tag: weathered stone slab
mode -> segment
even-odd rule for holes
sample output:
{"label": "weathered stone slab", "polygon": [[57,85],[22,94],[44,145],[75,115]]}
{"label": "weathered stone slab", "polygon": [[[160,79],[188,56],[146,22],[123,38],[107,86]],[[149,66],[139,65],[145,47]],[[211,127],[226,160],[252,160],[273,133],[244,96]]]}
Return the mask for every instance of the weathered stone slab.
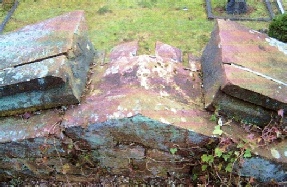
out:
{"label": "weathered stone slab", "polygon": [[[203,53],[202,60],[203,81],[205,97],[205,107],[211,109],[220,97],[219,90],[223,93],[236,98],[242,101],[263,107],[267,110],[276,111],[282,109],[287,110],[287,100],[286,96],[287,86],[287,82],[285,69],[287,68],[287,45],[268,37],[267,35],[248,29],[232,21],[218,20],[211,38]],[[268,124],[268,120],[263,124]],[[262,112],[262,120],[264,117]]]}
{"label": "weathered stone slab", "polygon": [[[158,57],[154,58],[147,55],[134,56],[136,57],[122,58],[115,61],[111,62],[106,70],[96,77],[92,77],[93,80],[101,81],[98,83],[94,83],[98,86],[93,87],[93,92],[99,94],[88,96],[87,101],[98,103],[97,105],[92,105],[83,103],[78,107],[82,108],[73,111],[77,113],[70,113],[74,110],[68,112],[71,118],[67,118],[67,124],[77,125],[83,121],[104,121],[119,117],[128,117],[140,113],[152,118],[165,114],[168,119],[161,117],[156,117],[156,119],[170,123],[182,119],[175,117],[181,111],[182,105],[190,105],[191,109],[195,107],[202,107],[202,103],[201,80],[199,76],[199,72],[191,72],[179,63],[172,63],[169,59]],[[182,121],[188,120],[185,117],[189,118],[200,115],[201,111],[195,110],[188,110],[183,117]],[[83,114],[81,118],[74,118],[79,111]],[[158,114],[152,111],[152,109],[162,111],[162,113]],[[177,100],[178,105],[173,104],[173,100]],[[146,100],[147,96],[150,99]]]}
{"label": "weathered stone slab", "polygon": [[44,109],[63,105],[79,103],[81,95],[85,86],[86,78],[90,63],[94,60],[95,51],[87,35],[87,28],[83,11],[76,11],[32,25],[29,25],[19,30],[0,36],[0,116],[12,115],[18,113],[30,110]]}
{"label": "weathered stone slab", "polygon": [[123,43],[116,46],[111,50],[110,57],[110,61],[113,61],[123,57],[132,57],[137,55],[138,47],[139,49],[138,42],[139,41],[133,41],[131,42]]}
{"label": "weathered stone slab", "polygon": [[182,54],[181,50],[177,48],[161,42],[157,41],[155,47],[155,55],[158,56],[163,57],[161,58],[166,58],[175,62],[182,62]]}

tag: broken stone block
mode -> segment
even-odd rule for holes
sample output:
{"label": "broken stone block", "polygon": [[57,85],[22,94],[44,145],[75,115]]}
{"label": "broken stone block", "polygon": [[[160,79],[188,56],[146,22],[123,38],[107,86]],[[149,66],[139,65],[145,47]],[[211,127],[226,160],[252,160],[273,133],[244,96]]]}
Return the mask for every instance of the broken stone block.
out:
{"label": "broken stone block", "polygon": [[123,57],[132,57],[137,55],[138,47],[139,49],[138,42],[139,41],[133,41],[131,42],[123,43],[116,46],[111,50],[110,57],[110,61],[113,61]]}
{"label": "broken stone block", "polygon": [[[250,177],[251,176],[259,180],[259,181],[268,182],[273,181],[271,180],[276,179],[276,181],[281,181],[286,180],[287,175],[285,171],[284,170],[282,165],[275,165],[277,164],[268,160],[265,160],[259,157],[253,157],[249,159],[244,159],[244,161],[241,167],[240,168],[240,172],[241,176],[246,176]],[[238,168],[240,167],[236,166],[234,167]]]}
{"label": "broken stone block", "polygon": [[[24,119],[23,115],[0,118],[0,155],[5,159],[0,159],[0,181],[11,180],[11,176],[15,178],[25,178],[25,182],[47,180],[64,184],[69,178],[69,184],[92,183],[96,181],[107,182],[114,181],[116,176],[124,177],[130,180],[129,185],[134,181],[163,180],[178,179],[175,184],[179,185],[180,181],[184,181],[183,186],[189,185],[185,181],[189,181],[191,172],[201,171],[201,166],[196,163],[201,163],[201,155],[213,152],[218,145],[220,139],[215,137],[213,133],[216,123],[210,120],[210,112],[203,110],[200,71],[194,71],[180,63],[174,63],[168,59],[143,55],[138,56],[121,58],[104,66],[93,66],[88,89],[80,104],[72,107],[68,107],[64,114],[56,110],[46,110],[32,114]],[[287,180],[286,169],[286,138],[280,144],[263,146],[257,146],[250,140],[251,152],[257,155],[255,160],[240,159],[240,164],[248,162],[251,166],[247,168],[238,168],[238,175],[250,176],[263,181],[271,179],[279,182]],[[245,130],[235,122],[227,122],[231,125],[225,125],[221,127],[225,134],[232,137],[232,141],[241,143],[249,137]],[[268,172],[257,172],[259,166],[268,168]],[[60,71],[54,73],[62,80]],[[254,134],[254,141],[261,136]],[[51,89],[43,86],[39,89]],[[246,141],[246,147],[248,146],[250,141]],[[234,167],[242,165],[235,163]],[[59,65],[62,58],[59,57]]]}
{"label": "broken stone block", "polygon": [[156,43],[155,50],[155,55],[163,58],[167,58],[175,62],[182,62],[182,54],[181,50],[177,48],[161,42],[157,41]]}
{"label": "broken stone block", "polygon": [[[224,94],[238,99],[247,108],[252,104],[261,107],[265,111],[275,112],[281,109],[287,110],[287,80],[286,76],[287,60],[287,45],[274,39],[270,38],[266,35],[242,26],[235,22],[222,20],[217,20],[216,25],[210,40],[203,53],[202,60],[203,81],[205,102],[205,107],[211,109],[218,104]],[[261,119],[265,119],[266,112],[259,112]],[[233,110],[232,113],[236,113],[235,106],[230,108],[225,108],[225,110]],[[264,125],[270,122],[265,120]],[[259,120],[261,124],[264,121]]]}
{"label": "broken stone block", "polygon": [[243,123],[248,123],[255,124],[261,127],[265,127],[266,123],[271,121],[271,114],[274,115],[275,113],[260,106],[252,104],[247,102],[243,102],[239,99],[235,97],[233,97],[223,93],[224,92],[218,92],[217,95],[216,99],[215,99],[213,104],[217,106],[219,108],[220,112],[221,113],[231,117],[235,121],[241,121],[241,119]]}
{"label": "broken stone block", "polygon": [[87,28],[83,11],[74,11],[33,25],[29,25],[19,30],[0,36],[0,116],[11,115],[31,110],[31,111],[65,105],[79,103],[85,84],[90,63],[94,60],[95,51],[87,35]]}

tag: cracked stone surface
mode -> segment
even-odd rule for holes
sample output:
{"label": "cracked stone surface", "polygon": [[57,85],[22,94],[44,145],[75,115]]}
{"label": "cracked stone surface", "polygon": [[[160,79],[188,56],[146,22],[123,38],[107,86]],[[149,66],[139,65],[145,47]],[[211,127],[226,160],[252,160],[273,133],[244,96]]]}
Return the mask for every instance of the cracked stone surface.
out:
{"label": "cracked stone surface", "polygon": [[94,60],[95,51],[87,36],[87,28],[83,11],[75,11],[53,18],[49,19],[33,25],[29,25],[19,30],[0,36],[0,116],[12,115],[23,112],[49,108],[63,105],[79,103],[86,81],[87,72],[90,64]]}
{"label": "cracked stone surface", "polygon": [[[203,79],[205,98],[205,108],[211,108],[216,105],[223,105],[219,108],[227,107],[226,102],[220,97],[225,94],[239,100],[244,101],[249,105],[249,103],[256,105],[258,113],[259,116],[266,116],[267,111],[271,114],[281,109],[287,110],[287,99],[286,95],[287,87],[286,71],[287,65],[287,45],[274,39],[270,38],[266,35],[249,29],[242,26],[235,22],[222,20],[217,20],[211,39],[206,47],[202,57],[202,63]],[[264,125],[270,122],[264,118],[263,120],[251,121],[254,123]],[[242,111],[246,109],[234,106],[235,110]],[[247,114],[243,118],[253,117]]]}
{"label": "cracked stone surface", "polygon": [[[10,177],[3,171],[7,171],[14,176],[31,176],[47,180],[52,177],[57,181],[64,181],[68,178],[70,182],[93,181],[100,181],[99,176],[108,175],[122,175],[140,179],[167,177],[167,172],[172,173],[184,178],[188,178],[190,170],[189,163],[191,158],[186,157],[190,150],[195,154],[201,151],[199,147],[204,147],[218,141],[214,138],[198,133],[201,130],[211,134],[212,130],[205,127],[213,125],[209,118],[209,113],[203,110],[200,72],[193,72],[185,67],[180,63],[175,63],[164,57],[152,57],[148,55],[130,56],[128,52],[124,52],[117,59],[104,66],[97,65],[93,66],[88,89],[80,104],[71,106],[63,113],[58,109],[41,111],[41,113],[32,113],[28,118],[23,116],[7,117],[0,118],[0,152],[4,159],[0,161],[0,179],[4,180]],[[174,155],[170,153],[170,148],[178,147],[178,151]]]}

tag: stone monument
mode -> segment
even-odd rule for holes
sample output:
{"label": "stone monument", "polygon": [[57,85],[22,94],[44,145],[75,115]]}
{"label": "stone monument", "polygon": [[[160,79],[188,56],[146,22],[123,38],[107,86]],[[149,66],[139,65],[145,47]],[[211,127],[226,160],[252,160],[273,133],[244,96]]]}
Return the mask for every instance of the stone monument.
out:
{"label": "stone monument", "polygon": [[228,0],[226,7],[226,10],[227,14],[242,14],[247,12],[247,7],[246,0]]}

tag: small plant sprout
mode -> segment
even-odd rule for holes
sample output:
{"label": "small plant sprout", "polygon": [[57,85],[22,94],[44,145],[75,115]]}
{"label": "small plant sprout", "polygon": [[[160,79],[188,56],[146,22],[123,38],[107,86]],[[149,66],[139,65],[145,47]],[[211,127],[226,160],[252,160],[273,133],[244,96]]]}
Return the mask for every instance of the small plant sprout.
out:
{"label": "small plant sprout", "polygon": [[210,121],[216,121],[216,119],[217,119],[215,114],[212,114],[210,118]]}
{"label": "small plant sprout", "polygon": [[221,129],[221,126],[220,125],[216,125],[214,128],[213,134],[216,135],[217,135],[221,136],[223,132]]}
{"label": "small plant sprout", "polygon": [[173,155],[175,155],[176,151],[177,153],[177,148],[170,148],[170,153]]}

